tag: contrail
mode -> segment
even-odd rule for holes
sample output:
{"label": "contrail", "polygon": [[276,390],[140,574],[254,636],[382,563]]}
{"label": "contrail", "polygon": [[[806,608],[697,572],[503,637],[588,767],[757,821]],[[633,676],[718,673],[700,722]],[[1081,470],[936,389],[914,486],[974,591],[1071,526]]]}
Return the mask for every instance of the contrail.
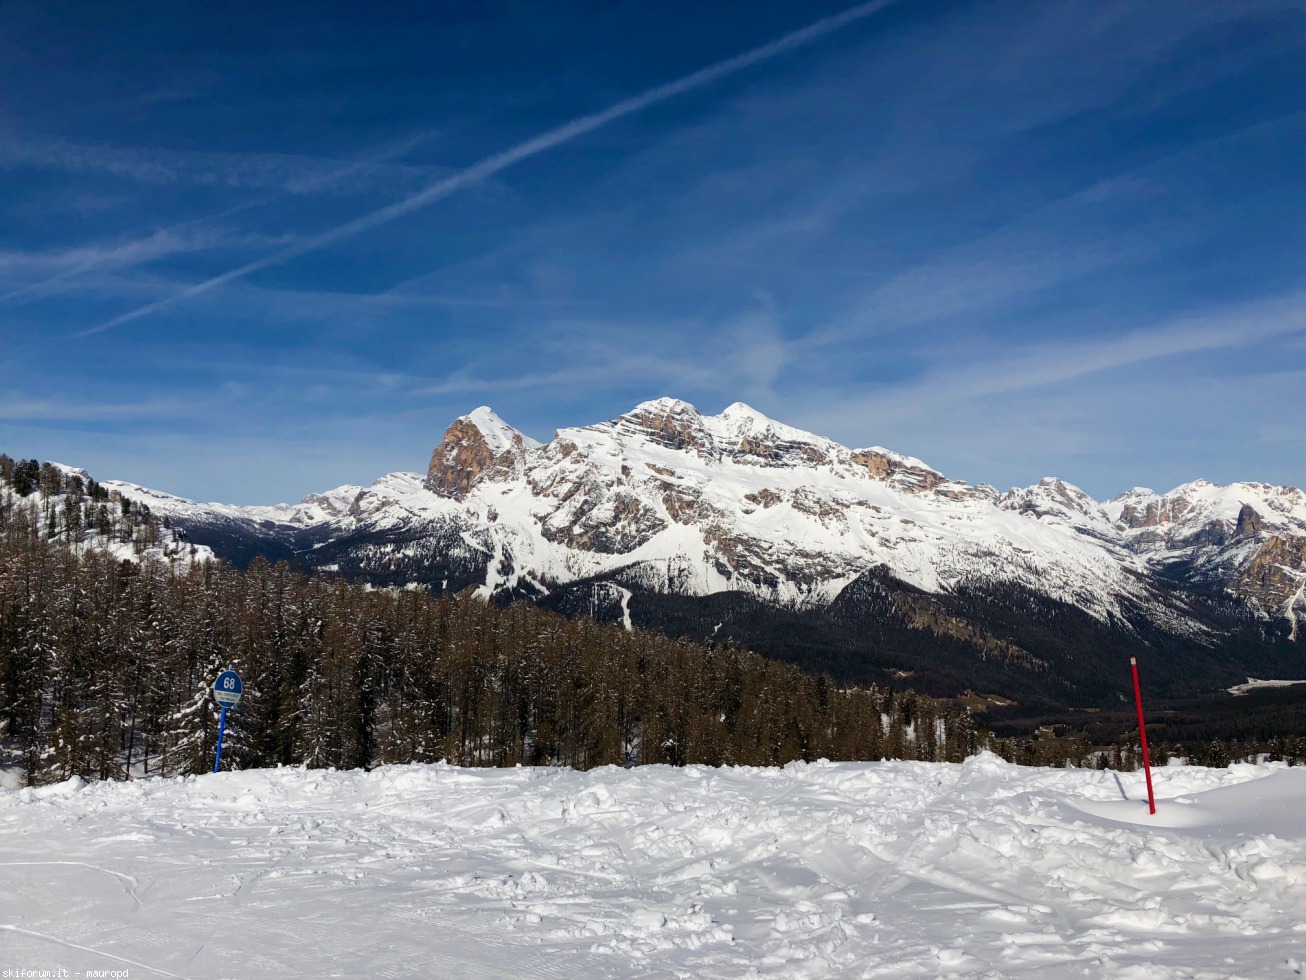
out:
{"label": "contrail", "polygon": [[[141,263],[132,260],[129,253],[133,250],[142,250],[156,239],[194,228],[200,228],[240,213],[265,206],[288,196],[288,192],[282,191],[252,199],[211,215],[188,219],[159,230],[148,237],[131,242],[112,253],[93,257],[60,273],[0,295],[0,303],[18,300],[28,301],[45,298],[63,291],[62,284],[102,267],[129,268]],[[381,148],[365,159],[350,161],[326,173],[306,178],[299,184],[300,192],[308,192],[348,177],[366,168],[404,155],[434,135],[434,131],[427,131]],[[115,264],[113,256],[128,253],[127,262]]]}
{"label": "contrail", "polygon": [[491,156],[408,197],[187,288],[173,295],[143,306],[76,334],[82,338],[144,317],[172,305],[241,278],[364,232],[449,196],[463,188],[490,177],[519,162],[658,103],[703,86],[810,43],[875,13],[897,0],[870,0],[741,54],[716,63],[612,105],[606,109],[576,119]]}

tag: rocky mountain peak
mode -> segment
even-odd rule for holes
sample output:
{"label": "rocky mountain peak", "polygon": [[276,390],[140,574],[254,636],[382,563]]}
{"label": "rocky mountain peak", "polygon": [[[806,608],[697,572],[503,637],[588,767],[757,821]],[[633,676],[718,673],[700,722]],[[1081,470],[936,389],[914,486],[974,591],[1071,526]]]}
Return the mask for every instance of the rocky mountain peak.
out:
{"label": "rocky mountain peak", "polygon": [[681,399],[668,396],[663,396],[658,398],[644,401],[635,406],[630,412],[626,413],[627,416],[654,413],[682,415],[696,415],[700,414],[695,406]]}
{"label": "rocky mountain peak", "polygon": [[1236,521],[1235,536],[1240,538],[1255,537],[1261,532],[1263,525],[1259,512],[1251,505],[1243,502]]}
{"label": "rocky mountain peak", "polygon": [[458,420],[469,422],[479,430],[486,444],[492,451],[499,452],[511,449],[537,448],[540,444],[503,421],[490,406],[480,406]]}
{"label": "rocky mountain peak", "polygon": [[1119,533],[1103,506],[1077,486],[1055,477],[1045,477],[1033,486],[1012,489],[995,498],[999,507],[1053,526],[1061,526],[1100,541],[1109,546],[1118,542]]}
{"label": "rocky mountain peak", "polygon": [[706,430],[703,417],[694,406],[679,399],[664,397],[641,403],[610,424],[620,433],[638,436],[664,448],[695,451],[701,455],[710,454],[712,447],[712,440]]}
{"label": "rocky mountain peak", "polygon": [[719,414],[709,420],[720,433],[726,436],[751,434],[760,435],[769,434],[776,435],[781,430],[796,432],[770,418],[742,402],[737,402],[730,405]]}
{"label": "rocky mountain peak", "polygon": [[749,465],[807,467],[833,464],[841,454],[846,457],[847,451],[830,440],[777,421],[742,402],[736,402],[727,407],[721,414],[705,420],[723,455]]}
{"label": "rocky mountain peak", "polygon": [[912,492],[922,492],[932,490],[949,482],[945,476],[917,459],[909,457],[878,447],[852,451],[851,461],[859,467],[863,467],[869,476],[882,480],[897,488]]}
{"label": "rocky mountain peak", "polygon": [[734,419],[735,418],[752,420],[763,425],[774,424],[774,421],[756,409],[741,401],[737,401],[726,407],[721,413],[721,417]]}
{"label": "rocky mountain peak", "polygon": [[1160,495],[1149,488],[1135,487],[1119,495],[1110,502],[1113,515],[1118,522],[1126,527],[1134,529],[1157,526],[1169,522],[1170,516]]}
{"label": "rocky mountain peak", "polygon": [[1079,487],[1055,477],[1044,477],[1034,486],[1010,490],[1000,498],[1000,506],[1020,513],[1038,517],[1056,516],[1067,517],[1074,515],[1099,520],[1105,519],[1101,506]]}
{"label": "rocky mountain peak", "polygon": [[461,499],[469,492],[473,484],[486,472],[508,472],[526,451],[541,445],[507,424],[489,406],[482,406],[454,421],[445,432],[442,440],[432,454],[425,483],[427,488],[444,496]]}
{"label": "rocky mountain peak", "polygon": [[[949,479],[920,460],[881,448],[854,449],[768,417],[740,401],[711,416],[678,399],[659,397],[605,422],[561,430],[541,448],[483,406],[454,421],[433,453],[427,474],[391,474],[367,488],[341,487],[292,507],[244,508],[195,504],[121,484],[105,486],[148,503],[196,533],[209,526],[215,542],[244,542],[269,535],[308,566],[395,582],[419,581],[457,590],[474,583],[486,597],[502,593],[556,596],[574,587],[592,604],[599,589],[625,597],[645,589],[689,597],[738,592],[786,608],[820,608],[870,568],[883,566],[908,589],[940,597],[978,582],[1030,592],[1082,610],[1102,624],[1151,615],[1158,627],[1201,637],[1224,626],[1192,617],[1197,606],[1175,592],[1181,579],[1214,596],[1227,592],[1248,603],[1249,614],[1288,619],[1292,637],[1306,611],[1306,494],[1292,487],[1191,482],[1162,495],[1139,487],[1103,504],[1056,477],[1006,493]],[[977,642],[984,655],[1007,656],[1011,651],[986,633]]]}

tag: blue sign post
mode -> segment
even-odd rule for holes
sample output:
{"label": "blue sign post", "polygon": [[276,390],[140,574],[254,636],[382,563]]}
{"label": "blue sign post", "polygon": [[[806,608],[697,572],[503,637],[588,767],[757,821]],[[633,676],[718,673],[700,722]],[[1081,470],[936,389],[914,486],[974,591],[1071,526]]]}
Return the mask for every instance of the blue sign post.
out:
{"label": "blue sign post", "polygon": [[227,709],[237,704],[241,698],[243,689],[241,680],[234,670],[227,669],[218,676],[214,683],[214,696],[221,708],[220,722],[213,773],[219,772]]}

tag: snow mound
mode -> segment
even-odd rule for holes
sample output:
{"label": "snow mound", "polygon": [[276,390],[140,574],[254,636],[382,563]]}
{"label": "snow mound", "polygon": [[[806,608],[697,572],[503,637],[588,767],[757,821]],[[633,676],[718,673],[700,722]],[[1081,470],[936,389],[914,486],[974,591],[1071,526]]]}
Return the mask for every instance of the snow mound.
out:
{"label": "snow mound", "polygon": [[1158,816],[1148,817],[1141,774],[1014,767],[986,754],[957,765],[896,762],[792,764],[782,769],[644,767],[631,770],[465,769],[436,765],[344,772],[279,769],[185,778],[0,791],[1,927],[7,964],[72,970],[111,969],[167,976],[599,976],[810,977],[849,976],[1273,976],[1301,956],[1306,898],[1306,771],[1276,765],[1162,769],[1156,773]]}
{"label": "snow mound", "polygon": [[1248,677],[1246,683],[1233,686],[1227,689],[1227,693],[1237,696],[1242,696],[1257,690],[1271,688],[1279,688],[1298,685],[1306,682],[1301,680],[1266,680]]}

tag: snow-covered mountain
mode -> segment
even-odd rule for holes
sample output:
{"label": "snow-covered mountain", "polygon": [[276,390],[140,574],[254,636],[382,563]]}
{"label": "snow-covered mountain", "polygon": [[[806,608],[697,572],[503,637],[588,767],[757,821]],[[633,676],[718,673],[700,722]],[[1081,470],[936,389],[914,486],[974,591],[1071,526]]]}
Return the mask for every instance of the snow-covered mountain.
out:
{"label": "snow-covered mountain", "polygon": [[1034,673],[1058,670],[1046,644],[1005,620],[1017,608],[1073,645],[1090,634],[1149,649],[1172,641],[1207,650],[1263,646],[1302,660],[1296,623],[1306,612],[1306,495],[1297,489],[1242,482],[1225,487],[1197,481],[1161,495],[1138,488],[1104,504],[1056,478],[1004,493],[950,479],[919,460],[878,447],[852,449],[768,418],[741,402],[712,417],[682,401],[664,398],[640,404],[615,420],[558,431],[549,443],[536,443],[483,407],[453,422],[434,451],[426,475],[393,472],[368,487],[343,486],[292,505],[245,507],[199,504],[125,483],[105,484],[185,527],[192,538],[240,561],[256,553],[388,585],[423,583],[437,590],[475,586],[487,597],[527,597],[567,611],[585,611],[671,630],[721,627],[702,618],[729,598],[735,620],[727,633],[760,645],[740,621],[741,601],[762,618],[834,615],[838,621],[894,620],[898,627]]}

